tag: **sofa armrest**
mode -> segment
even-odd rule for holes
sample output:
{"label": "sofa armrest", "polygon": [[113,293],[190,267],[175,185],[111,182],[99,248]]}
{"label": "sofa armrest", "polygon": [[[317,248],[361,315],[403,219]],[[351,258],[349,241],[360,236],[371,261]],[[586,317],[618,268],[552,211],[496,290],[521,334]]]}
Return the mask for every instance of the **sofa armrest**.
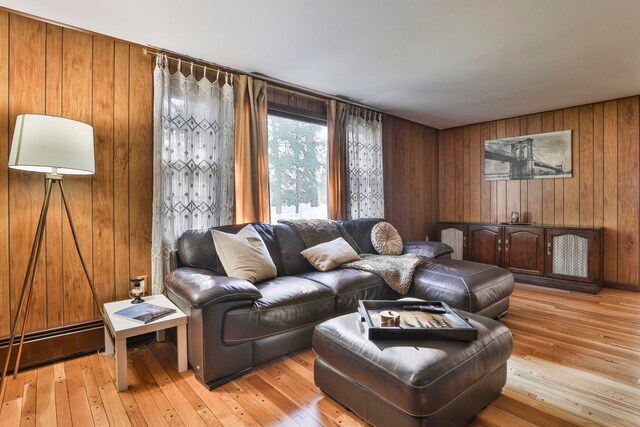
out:
{"label": "sofa armrest", "polygon": [[166,275],[164,279],[165,286],[169,288],[178,296],[183,299],[193,308],[200,308],[213,303],[231,301],[248,300],[248,301],[260,298],[263,296],[253,284],[245,280],[224,276],[220,276],[209,270],[196,268],[183,267],[175,270]]}
{"label": "sofa armrest", "polygon": [[429,258],[436,258],[450,254],[454,251],[449,245],[439,242],[417,240],[403,241],[404,249],[403,254],[412,253],[420,255]]}

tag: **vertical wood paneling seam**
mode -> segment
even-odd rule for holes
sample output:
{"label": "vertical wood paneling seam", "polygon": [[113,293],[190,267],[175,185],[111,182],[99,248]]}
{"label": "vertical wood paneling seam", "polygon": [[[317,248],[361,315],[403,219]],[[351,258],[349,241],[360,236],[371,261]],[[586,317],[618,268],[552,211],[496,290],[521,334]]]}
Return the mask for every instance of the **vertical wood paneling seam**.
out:
{"label": "vertical wood paneling seam", "polygon": [[[52,200],[50,202],[44,243],[46,296],[47,300],[46,315],[46,323],[48,327],[54,327],[62,325],[62,304],[63,296],[61,288],[62,283],[60,279],[61,263],[55,258],[60,257],[62,251],[55,247],[56,243],[61,245],[61,240],[58,236],[62,229],[63,220],[60,191],[53,188]],[[61,50],[60,49],[62,28],[48,23],[45,27],[45,113],[56,116],[60,114],[61,97],[59,91],[62,72]]]}
{"label": "vertical wood paneling seam", "polygon": [[484,168],[483,163],[484,165],[484,141],[482,141],[481,130],[481,126],[479,123],[477,132],[478,138],[477,142],[478,146],[477,148],[478,152],[479,161],[478,170],[479,175],[478,182],[479,206],[479,210],[478,219],[482,222],[482,193],[484,178],[483,172]]}
{"label": "vertical wood paneling seam", "polygon": [[[618,188],[618,180],[617,178],[619,169],[618,164],[620,161],[620,141],[618,141],[618,136],[620,133],[618,127],[618,116],[620,113],[620,109],[618,105],[618,101],[615,102],[616,110],[616,120],[615,124],[616,130],[616,255],[619,256],[620,254],[620,235],[619,231],[620,225],[620,204],[619,200],[620,194],[620,188]],[[616,281],[620,283],[619,270],[619,264],[616,259]]]}
{"label": "vertical wood paneling seam", "polygon": [[[44,279],[45,289],[43,290],[44,294],[43,296],[45,300],[44,315],[44,328],[48,328],[49,316],[49,290],[48,292],[49,285],[48,268],[45,260]],[[47,103],[47,98],[48,92],[46,89],[47,84],[48,68],[48,59],[47,54],[49,46],[49,40],[47,28],[47,24],[45,24],[45,30],[44,73],[44,96],[45,114],[47,113],[46,109]],[[46,255],[46,231],[45,233],[44,239],[45,247],[44,251]]]}
{"label": "vertical wood paneling seam", "polygon": [[113,170],[111,185],[112,211],[112,224],[114,237],[112,243],[112,248],[114,255],[112,262],[113,262],[113,271],[114,273],[112,287],[112,300],[116,300],[117,290],[117,263],[116,259],[118,254],[116,250],[117,242],[115,229],[116,225],[116,207],[115,194],[116,188],[115,184],[116,180],[116,103],[116,44],[114,41],[112,54],[113,60],[113,66],[112,70],[113,78],[113,82],[111,90],[112,96],[112,118],[111,129],[112,148],[111,159]]}
{"label": "vertical wood paneling seam", "polygon": [[[66,315],[65,316],[66,294],[65,265],[64,240],[64,224],[66,213],[62,212],[62,217],[60,234],[61,238],[61,246],[62,250],[60,251],[61,275],[62,299],[61,316],[63,325],[65,323]],[[61,66],[60,75],[60,113],[64,118],[64,91],[65,87],[64,82],[64,62],[65,36],[66,32],[61,29],[60,68]]]}
{"label": "vertical wood paneling seam", "polygon": [[[46,263],[46,258],[42,256],[42,247],[39,256],[40,261],[39,262],[44,271],[41,271],[40,274],[43,275],[43,285],[44,289],[39,290],[43,294],[40,298],[44,298],[45,309],[43,315],[43,324],[39,327],[43,328],[47,328],[48,316],[48,294],[47,290],[48,286],[47,282],[46,273],[47,268]],[[47,59],[46,55],[47,37],[47,24],[43,24],[44,31],[43,35],[44,41],[44,52],[42,52],[43,58],[43,72],[41,84],[42,85],[41,89],[43,93],[43,97],[42,112],[46,114],[46,97],[47,93],[46,88],[46,81]],[[43,195],[42,201],[44,202],[44,196],[46,189],[46,180],[41,180],[42,193]],[[41,208],[36,207],[39,214],[41,209]],[[37,263],[35,268],[37,269]]]}
{"label": "vertical wood paneling seam", "polygon": [[[611,105],[615,108],[615,119],[614,124],[615,138],[612,139],[616,141],[616,160],[613,165],[615,180],[615,199],[613,199],[615,206],[615,216],[616,220],[615,229],[615,252],[616,256],[613,264],[615,265],[614,272],[615,281],[618,282],[618,249],[619,236],[618,232],[619,210],[618,195],[619,191],[618,186],[618,157],[620,153],[620,144],[618,144],[618,102],[614,101]],[[604,122],[603,124],[603,130],[605,127]]]}
{"label": "vertical wood paneling seam", "polygon": [[[94,89],[95,45],[95,36],[91,35],[91,66],[90,81],[91,87],[90,91],[91,95],[90,103],[91,109],[90,115],[91,119],[91,125],[94,126],[94,138],[95,136],[94,109]],[[90,193],[91,213],[90,217],[91,227],[91,238],[93,241],[94,219],[95,212],[94,207],[94,178],[95,174],[100,172],[96,170],[93,176],[91,176],[90,183]],[[91,247],[91,257],[90,268],[91,280],[95,285],[95,250],[96,246],[94,241]],[[93,318],[96,318],[98,308],[95,303],[92,303]],[[94,153],[95,151],[95,139],[94,141]],[[95,152],[94,154],[94,163],[95,161]]]}
{"label": "vertical wood paneling seam", "polygon": [[[604,139],[605,133],[605,104],[603,101],[602,106],[602,123],[601,134],[602,132],[601,138],[602,144],[601,142],[602,148],[602,160],[600,174],[601,172],[602,192],[603,190],[602,199],[602,226],[604,230],[605,205],[604,201],[605,183],[605,175],[604,171],[605,167],[605,137]],[[603,237],[603,248],[604,246],[604,235]],[[604,270],[601,275],[604,277]]]}
{"label": "vertical wood paneling seam", "polygon": [[[540,201],[541,205],[539,215],[540,213],[540,217],[539,224],[545,224],[544,215],[544,211],[545,193],[544,189],[545,185],[544,184],[545,180],[541,180],[540,185]],[[539,133],[545,133],[544,128],[544,118],[543,113],[540,113],[540,122]],[[528,209],[530,210],[529,204],[527,204]],[[527,197],[530,196],[528,192]]]}
{"label": "vertical wood paneling seam", "polygon": [[[128,185],[127,190],[127,211],[128,215],[127,226],[128,224],[127,236],[129,249],[128,253],[127,270],[127,277],[131,277],[131,257],[132,253],[131,248],[131,195],[130,191],[131,163],[131,152],[132,148],[131,139],[131,46],[127,46],[127,79],[128,83],[127,94],[127,181]],[[128,283],[124,286],[128,287]]]}
{"label": "vertical wood paneling seam", "polygon": [[595,226],[595,188],[595,152],[595,104],[592,104],[591,113],[591,124],[592,128],[591,133],[591,155],[592,171],[590,179],[591,179],[591,191],[592,195],[591,202],[592,206],[591,209],[592,213],[591,222],[591,227]]}
{"label": "vertical wood paneling seam", "polygon": [[[618,100],[616,100],[616,112],[617,110],[616,119],[616,197],[616,243],[617,255],[620,256],[620,236],[620,189],[619,180],[617,176],[620,169],[619,162],[620,164],[620,140],[619,142],[620,134],[620,105]],[[618,282],[621,282],[619,274],[620,272],[620,264],[619,260],[616,260],[616,277]]]}
{"label": "vertical wood paneling seam", "polygon": [[573,202],[575,203],[577,208],[577,223],[574,219],[574,225],[580,225],[581,212],[580,211],[580,199],[581,201],[580,186],[581,172],[580,157],[582,145],[582,140],[580,132],[581,125],[580,114],[580,106],[571,108],[576,111],[577,117],[577,122],[575,123],[576,129],[576,140],[572,142],[574,142],[576,146],[574,151],[574,148],[572,148],[572,158],[575,151],[575,154],[576,160],[573,174],[576,181],[577,193],[577,201]]}
{"label": "vertical wood paneling seam", "polygon": [[[9,108],[11,104],[11,93],[10,89],[11,79],[10,67],[11,49],[11,14],[7,14],[7,19],[7,101],[6,107],[7,121],[7,129],[6,127],[8,150],[11,143],[10,140],[10,121]],[[12,325],[11,309],[12,305],[11,267],[11,234],[7,228],[7,242],[6,247],[8,252],[7,261],[7,275],[8,299],[7,304],[9,320],[8,323],[10,329]],[[11,187],[11,175],[7,168],[7,213],[7,221],[9,228],[11,223],[11,193],[9,190]]]}

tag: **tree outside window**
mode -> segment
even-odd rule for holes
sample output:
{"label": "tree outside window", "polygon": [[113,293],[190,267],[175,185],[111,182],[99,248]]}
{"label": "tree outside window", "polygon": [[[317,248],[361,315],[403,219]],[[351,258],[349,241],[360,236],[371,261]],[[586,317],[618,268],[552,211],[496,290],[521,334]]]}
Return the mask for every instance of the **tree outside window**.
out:
{"label": "tree outside window", "polygon": [[269,180],[270,190],[271,219],[273,223],[282,218],[328,218],[327,195],[327,146],[327,126],[302,120],[282,117],[270,114],[268,118]]}

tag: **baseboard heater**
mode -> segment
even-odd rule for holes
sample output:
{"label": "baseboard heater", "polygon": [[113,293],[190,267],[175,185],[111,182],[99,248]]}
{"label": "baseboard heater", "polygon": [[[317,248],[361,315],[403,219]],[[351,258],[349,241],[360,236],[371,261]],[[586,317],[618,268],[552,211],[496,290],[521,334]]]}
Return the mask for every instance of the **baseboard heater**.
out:
{"label": "baseboard heater", "polygon": [[[27,368],[88,353],[104,348],[104,332],[102,320],[93,320],[85,322],[38,331],[28,332],[25,337],[20,366],[20,370]],[[4,363],[8,347],[9,337],[5,337],[0,340],[0,363]],[[11,372],[14,366],[17,347],[12,353],[12,358],[10,362]],[[14,342],[19,343],[19,335]]]}

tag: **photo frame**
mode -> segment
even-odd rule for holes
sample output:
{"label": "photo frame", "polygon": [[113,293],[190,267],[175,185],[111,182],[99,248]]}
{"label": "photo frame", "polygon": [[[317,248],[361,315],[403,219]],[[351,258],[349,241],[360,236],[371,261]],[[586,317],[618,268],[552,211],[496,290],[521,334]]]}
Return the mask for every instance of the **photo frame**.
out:
{"label": "photo frame", "polygon": [[485,181],[506,180],[540,179],[551,178],[555,179],[572,177],[572,130],[561,131],[489,140],[485,141],[484,155],[485,159]]}

